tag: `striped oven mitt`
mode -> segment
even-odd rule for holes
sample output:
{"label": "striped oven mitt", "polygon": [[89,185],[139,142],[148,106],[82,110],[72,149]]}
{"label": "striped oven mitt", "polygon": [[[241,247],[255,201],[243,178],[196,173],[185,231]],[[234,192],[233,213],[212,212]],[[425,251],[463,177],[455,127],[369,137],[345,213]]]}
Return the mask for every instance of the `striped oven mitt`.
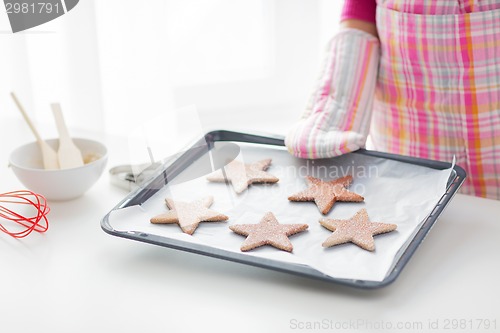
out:
{"label": "striped oven mitt", "polygon": [[314,91],[307,107],[299,122],[292,127],[285,139],[285,144],[293,155],[303,158],[325,158],[337,156],[364,147],[369,130],[372,107],[375,93],[376,80],[380,55],[379,42],[377,38],[365,32],[355,29],[345,28],[332,38],[328,46],[325,66],[322,70],[317,87]]}

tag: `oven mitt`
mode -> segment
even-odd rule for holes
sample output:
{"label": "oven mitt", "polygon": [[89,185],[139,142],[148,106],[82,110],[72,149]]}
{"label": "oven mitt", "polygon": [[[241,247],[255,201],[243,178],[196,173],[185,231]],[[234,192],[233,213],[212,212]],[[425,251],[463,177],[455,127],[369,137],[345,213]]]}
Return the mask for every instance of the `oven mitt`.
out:
{"label": "oven mitt", "polygon": [[326,63],[320,75],[317,87],[313,93],[308,105],[299,122],[292,127],[285,139],[285,144],[293,155],[303,158],[326,158],[336,156],[353,151],[365,146],[370,124],[373,103],[380,55],[379,40],[375,37],[358,29],[344,28],[330,42],[327,50]]}

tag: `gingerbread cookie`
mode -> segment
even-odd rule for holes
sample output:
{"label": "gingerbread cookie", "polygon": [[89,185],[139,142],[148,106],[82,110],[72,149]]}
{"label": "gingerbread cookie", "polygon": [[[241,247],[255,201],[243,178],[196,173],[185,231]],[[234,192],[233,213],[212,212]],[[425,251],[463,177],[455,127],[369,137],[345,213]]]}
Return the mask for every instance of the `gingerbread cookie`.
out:
{"label": "gingerbread cookie", "polygon": [[247,189],[250,184],[257,183],[275,183],[279,181],[278,178],[266,172],[267,169],[271,163],[272,159],[267,159],[249,164],[243,164],[242,162],[235,160],[224,167],[224,171],[221,169],[207,176],[206,179],[212,182],[224,182],[229,181],[232,185],[233,188],[236,193],[240,193]]}
{"label": "gingerbread cookie", "polygon": [[289,196],[288,200],[300,202],[309,201],[314,201],[322,214],[327,214],[330,210],[336,201],[347,202],[361,202],[365,200],[361,195],[348,191],[347,188],[352,182],[353,178],[350,175],[330,181],[323,181],[320,179],[309,176],[305,179],[308,185],[307,189],[293,195]]}
{"label": "gingerbread cookie", "polygon": [[150,222],[156,224],[171,224],[175,223],[179,225],[184,233],[192,235],[198,226],[200,222],[206,222],[225,221],[229,218],[225,215],[209,209],[213,202],[213,196],[209,196],[190,203],[178,201],[175,201],[169,198],[165,199],[167,207],[171,210],[166,213],[156,216],[150,219]]}
{"label": "gingerbread cookie", "polygon": [[264,245],[270,245],[276,248],[286,251],[291,252],[293,248],[292,244],[288,238],[288,236],[304,231],[308,228],[308,224],[279,224],[279,223],[273,213],[269,212],[268,211],[258,224],[251,224],[233,225],[229,228],[236,233],[247,237],[241,246],[241,251],[248,251]]}
{"label": "gingerbread cookie", "polygon": [[397,225],[370,221],[366,209],[361,209],[351,218],[346,220],[324,219],[320,219],[320,224],[334,233],[326,239],[322,245],[324,247],[329,247],[344,243],[351,242],[366,250],[371,251],[375,251],[375,243],[373,237],[375,235],[386,233],[396,230]]}

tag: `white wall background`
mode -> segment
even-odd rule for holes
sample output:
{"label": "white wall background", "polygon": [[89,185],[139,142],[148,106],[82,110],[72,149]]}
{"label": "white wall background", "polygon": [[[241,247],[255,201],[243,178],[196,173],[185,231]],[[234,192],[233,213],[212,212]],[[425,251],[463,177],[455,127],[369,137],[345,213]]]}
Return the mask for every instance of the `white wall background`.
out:
{"label": "white wall background", "polygon": [[128,0],[82,0],[73,10],[58,19],[25,32],[11,34],[7,14],[0,12],[0,117],[20,117],[9,97],[9,91],[15,91],[37,123],[48,128],[53,124],[49,103],[56,101],[61,102],[69,127],[87,129],[120,135],[131,133],[142,123],[167,121],[176,117],[175,110],[187,105],[196,105],[200,119],[194,123],[203,128],[228,127],[281,132],[296,120],[306,103],[315,81],[326,42],[336,30],[342,2],[338,0],[148,0],[140,2]]}

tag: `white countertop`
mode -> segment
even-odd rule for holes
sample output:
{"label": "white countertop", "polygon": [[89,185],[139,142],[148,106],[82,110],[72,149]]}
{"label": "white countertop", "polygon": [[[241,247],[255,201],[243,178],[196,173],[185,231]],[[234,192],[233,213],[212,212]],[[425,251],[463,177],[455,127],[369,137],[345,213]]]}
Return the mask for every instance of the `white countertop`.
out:
{"label": "white countertop", "polygon": [[[100,219],[126,195],[125,191],[111,185],[107,174],[81,198],[67,202],[51,202],[50,227],[46,234],[33,234],[18,241],[0,233],[0,332],[7,332],[225,332],[285,332],[308,331],[343,332],[386,331],[390,329],[401,332],[500,332],[500,264],[500,202],[461,195],[457,195],[394,283],[384,288],[375,290],[359,290],[334,284],[206,257],[110,236],[100,229]],[[19,142],[31,140],[26,131],[14,132],[9,119],[3,122],[0,134],[0,193],[23,188],[7,166],[8,154]],[[108,167],[121,163],[119,141],[107,139],[110,156]]]}

